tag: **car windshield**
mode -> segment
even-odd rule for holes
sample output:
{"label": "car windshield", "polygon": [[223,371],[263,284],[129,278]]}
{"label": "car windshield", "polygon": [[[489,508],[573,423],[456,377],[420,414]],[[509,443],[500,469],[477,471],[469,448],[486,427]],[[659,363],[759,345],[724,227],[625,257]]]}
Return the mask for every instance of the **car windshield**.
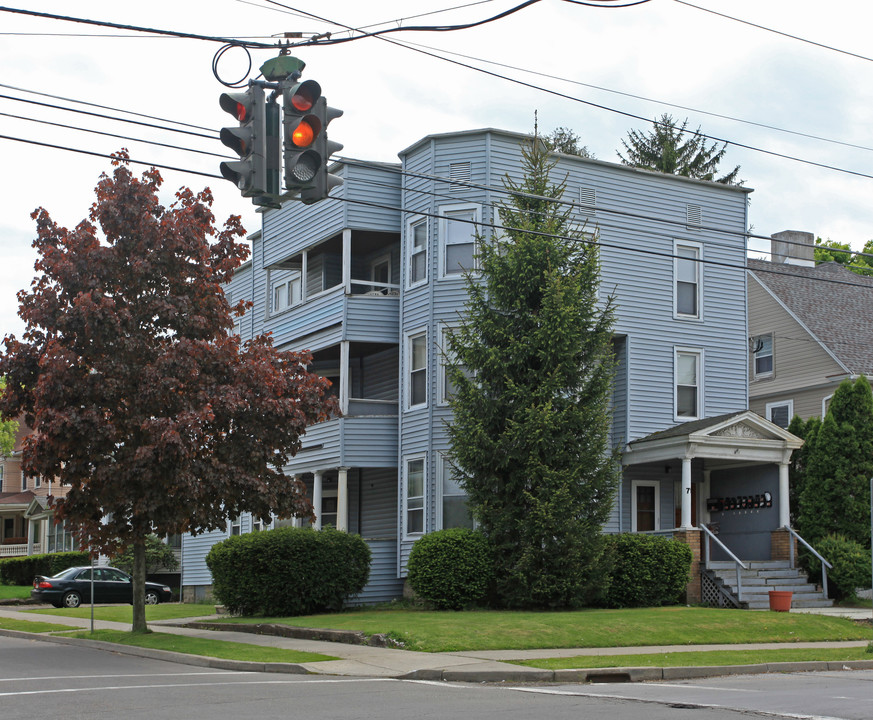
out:
{"label": "car windshield", "polygon": [[81,568],[72,567],[62,571],[51,577],[54,579],[64,579],[72,576],[76,574]]}

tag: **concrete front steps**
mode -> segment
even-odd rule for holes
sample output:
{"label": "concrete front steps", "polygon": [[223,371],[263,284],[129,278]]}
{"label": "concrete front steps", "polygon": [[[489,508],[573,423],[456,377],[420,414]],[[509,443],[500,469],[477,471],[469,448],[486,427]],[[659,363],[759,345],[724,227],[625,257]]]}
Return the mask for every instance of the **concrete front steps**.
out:
{"label": "concrete front steps", "polygon": [[[769,609],[769,590],[793,592],[791,608],[802,608],[833,607],[833,600],[823,597],[822,592],[809,582],[804,572],[797,568],[791,568],[788,561],[744,561],[749,569],[741,571],[742,583],[742,592],[739,598],[741,605],[748,609]],[[709,568],[736,597],[737,594],[736,564],[731,561],[717,561],[709,563]]]}

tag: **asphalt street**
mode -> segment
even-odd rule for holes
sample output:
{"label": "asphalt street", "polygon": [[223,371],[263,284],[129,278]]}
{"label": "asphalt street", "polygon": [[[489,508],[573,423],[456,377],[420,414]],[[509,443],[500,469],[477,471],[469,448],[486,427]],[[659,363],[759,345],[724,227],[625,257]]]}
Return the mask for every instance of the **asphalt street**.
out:
{"label": "asphalt street", "polygon": [[244,717],[279,718],[377,718],[381,720],[438,719],[463,716],[471,719],[544,718],[564,720],[595,717],[605,720],[734,720],[743,715],[810,720],[869,720],[873,715],[873,671],[831,672],[737,676],[667,683],[567,685],[471,684],[372,678],[291,675],[210,670],[93,649],[0,636],[0,716],[5,720],[45,717],[92,718],[219,720]]}

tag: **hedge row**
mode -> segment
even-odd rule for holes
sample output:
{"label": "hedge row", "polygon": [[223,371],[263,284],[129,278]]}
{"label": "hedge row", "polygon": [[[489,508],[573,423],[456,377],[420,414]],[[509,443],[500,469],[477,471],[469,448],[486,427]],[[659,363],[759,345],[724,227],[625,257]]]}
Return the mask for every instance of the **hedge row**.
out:
{"label": "hedge row", "polygon": [[[661,606],[680,602],[689,578],[692,555],[690,548],[682,542],[657,536],[627,533],[605,536],[605,550],[601,560],[605,578],[603,587],[599,589],[600,605],[613,608]],[[454,529],[430,533],[417,540],[410,554],[408,564],[408,582],[414,593],[438,609],[459,609],[481,603],[488,597],[495,571],[495,563],[486,538],[477,531]]]}
{"label": "hedge row", "polygon": [[90,564],[89,552],[64,552],[62,553],[53,553],[41,554],[24,557],[11,558],[0,561],[0,583],[10,585],[30,585],[36,575],[52,576],[70,567]]}
{"label": "hedge row", "polygon": [[231,613],[242,615],[293,616],[340,609],[348,598],[359,593],[368,581],[371,556],[369,546],[358,536],[328,528],[318,531],[308,528],[285,527],[273,530],[234,536],[213,546],[205,560],[212,574],[214,595]]}

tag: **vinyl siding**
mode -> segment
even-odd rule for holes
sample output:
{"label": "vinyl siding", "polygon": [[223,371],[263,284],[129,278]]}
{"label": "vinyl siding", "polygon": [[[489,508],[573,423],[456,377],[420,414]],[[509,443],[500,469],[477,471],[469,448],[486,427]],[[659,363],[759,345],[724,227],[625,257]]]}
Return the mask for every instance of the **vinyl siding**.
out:
{"label": "vinyl siding", "polygon": [[771,377],[755,379],[753,371],[754,356],[751,352],[748,359],[750,382],[750,408],[763,415],[767,402],[791,398],[795,399],[795,413],[804,418],[821,415],[821,399],[833,393],[840,381],[846,376],[844,369],[761,283],[753,273],[749,273],[749,337],[772,333],[774,371]]}

